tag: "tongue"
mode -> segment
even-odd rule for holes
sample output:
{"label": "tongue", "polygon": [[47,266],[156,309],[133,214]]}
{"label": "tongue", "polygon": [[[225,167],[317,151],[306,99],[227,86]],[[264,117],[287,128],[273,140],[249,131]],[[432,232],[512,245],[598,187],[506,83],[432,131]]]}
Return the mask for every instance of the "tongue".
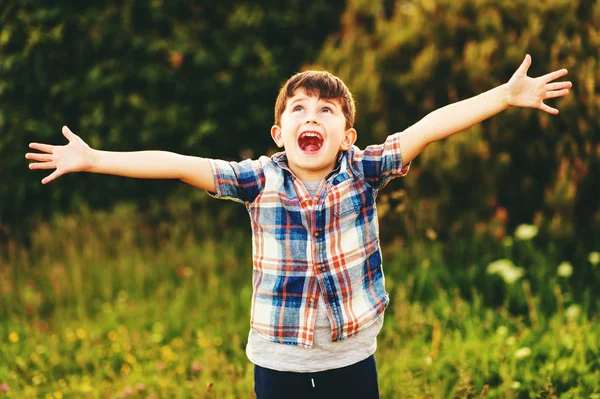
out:
{"label": "tongue", "polygon": [[319,140],[315,138],[309,137],[310,138],[305,138],[301,143],[301,147],[304,151],[309,152],[315,152],[319,150],[321,146],[321,142]]}

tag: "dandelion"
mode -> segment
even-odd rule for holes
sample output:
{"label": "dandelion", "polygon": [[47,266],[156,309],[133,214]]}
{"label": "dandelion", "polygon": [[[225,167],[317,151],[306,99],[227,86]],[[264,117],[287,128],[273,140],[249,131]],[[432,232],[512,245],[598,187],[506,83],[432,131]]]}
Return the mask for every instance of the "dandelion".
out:
{"label": "dandelion", "polygon": [[591,252],[588,257],[589,262],[594,266],[598,265],[600,262],[600,252],[596,251],[592,252]]}
{"label": "dandelion", "polygon": [[557,274],[558,276],[567,278],[571,276],[573,272],[573,267],[570,262],[564,261],[558,266],[557,270]]}
{"label": "dandelion", "polygon": [[515,351],[514,355],[517,360],[521,360],[526,358],[530,356],[531,354],[531,349],[527,347],[523,347]]}
{"label": "dandelion", "polygon": [[9,335],[9,340],[11,343],[15,343],[19,341],[19,337],[18,333],[14,332],[11,332]]}
{"label": "dandelion", "polygon": [[538,227],[534,225],[522,224],[516,228],[514,236],[520,240],[527,241],[533,239],[538,233]]}
{"label": "dandelion", "polygon": [[86,338],[86,331],[80,328],[76,330],[76,335],[78,339],[83,340]]}

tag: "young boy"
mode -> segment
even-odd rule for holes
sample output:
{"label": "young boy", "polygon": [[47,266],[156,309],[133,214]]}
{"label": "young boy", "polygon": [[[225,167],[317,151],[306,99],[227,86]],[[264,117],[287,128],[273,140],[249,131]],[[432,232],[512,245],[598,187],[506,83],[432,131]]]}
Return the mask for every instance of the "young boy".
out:
{"label": "young boy", "polygon": [[532,59],[528,54],[522,64],[507,83],[472,98],[449,105],[433,112],[403,132],[390,135],[384,143],[361,150],[354,146],[357,135],[354,125],[355,108],[351,93],[340,79],[326,72],[310,71],[293,75],[282,88],[275,104],[275,123],[270,130],[272,138],[283,151],[272,156],[238,162],[227,162],[158,151],[126,152],[107,152],[92,149],[65,126],[62,131],[70,143],[64,147],[33,143],[29,145],[39,153],[26,153],[26,158],[38,162],[29,164],[31,169],[56,169],[41,182],[47,183],[66,173],[82,171],[142,178],[175,178],[205,190],[215,197],[235,200],[244,204],[250,215],[253,238],[253,290],[249,339],[246,353],[255,366],[255,390],[258,398],[379,398],[375,359],[376,337],[382,327],[384,311],[389,300],[385,289],[375,200],[378,192],[389,180],[406,174],[413,159],[431,143],[461,131],[511,106],[532,107],[553,114],[559,111],[544,104],[545,99],[566,96],[571,82],[552,82],[568,73],[562,69],[537,78],[526,77]]}

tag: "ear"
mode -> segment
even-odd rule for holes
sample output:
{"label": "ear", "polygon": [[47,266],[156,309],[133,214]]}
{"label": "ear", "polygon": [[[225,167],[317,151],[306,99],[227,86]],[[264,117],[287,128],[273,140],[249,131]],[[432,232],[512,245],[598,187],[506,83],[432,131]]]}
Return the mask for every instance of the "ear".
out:
{"label": "ear", "polygon": [[357,133],[355,129],[353,128],[349,128],[351,129],[346,130],[344,140],[342,141],[341,148],[343,150],[348,150],[349,148],[353,146],[356,141],[357,137]]}
{"label": "ear", "polygon": [[278,147],[281,148],[283,147],[283,141],[281,129],[278,125],[273,125],[271,129],[271,134],[272,138]]}

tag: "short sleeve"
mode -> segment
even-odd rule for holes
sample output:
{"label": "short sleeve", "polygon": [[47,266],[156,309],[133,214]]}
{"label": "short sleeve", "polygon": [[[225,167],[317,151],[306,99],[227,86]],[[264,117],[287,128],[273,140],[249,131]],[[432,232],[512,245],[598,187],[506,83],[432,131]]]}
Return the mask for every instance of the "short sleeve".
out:
{"label": "short sleeve", "polygon": [[216,193],[208,193],[212,196],[216,198],[233,200],[247,205],[256,199],[264,186],[264,176],[263,167],[264,163],[268,158],[262,157],[258,160],[247,160],[239,162],[232,162],[221,160],[209,159],[212,171],[216,189]]}
{"label": "short sleeve", "polygon": [[358,166],[368,184],[372,186],[375,190],[379,190],[385,186],[391,179],[404,176],[408,173],[410,166],[410,162],[404,166],[402,159],[402,155],[400,145],[401,132],[390,135],[383,144],[369,146],[355,154],[354,161],[359,163]]}

